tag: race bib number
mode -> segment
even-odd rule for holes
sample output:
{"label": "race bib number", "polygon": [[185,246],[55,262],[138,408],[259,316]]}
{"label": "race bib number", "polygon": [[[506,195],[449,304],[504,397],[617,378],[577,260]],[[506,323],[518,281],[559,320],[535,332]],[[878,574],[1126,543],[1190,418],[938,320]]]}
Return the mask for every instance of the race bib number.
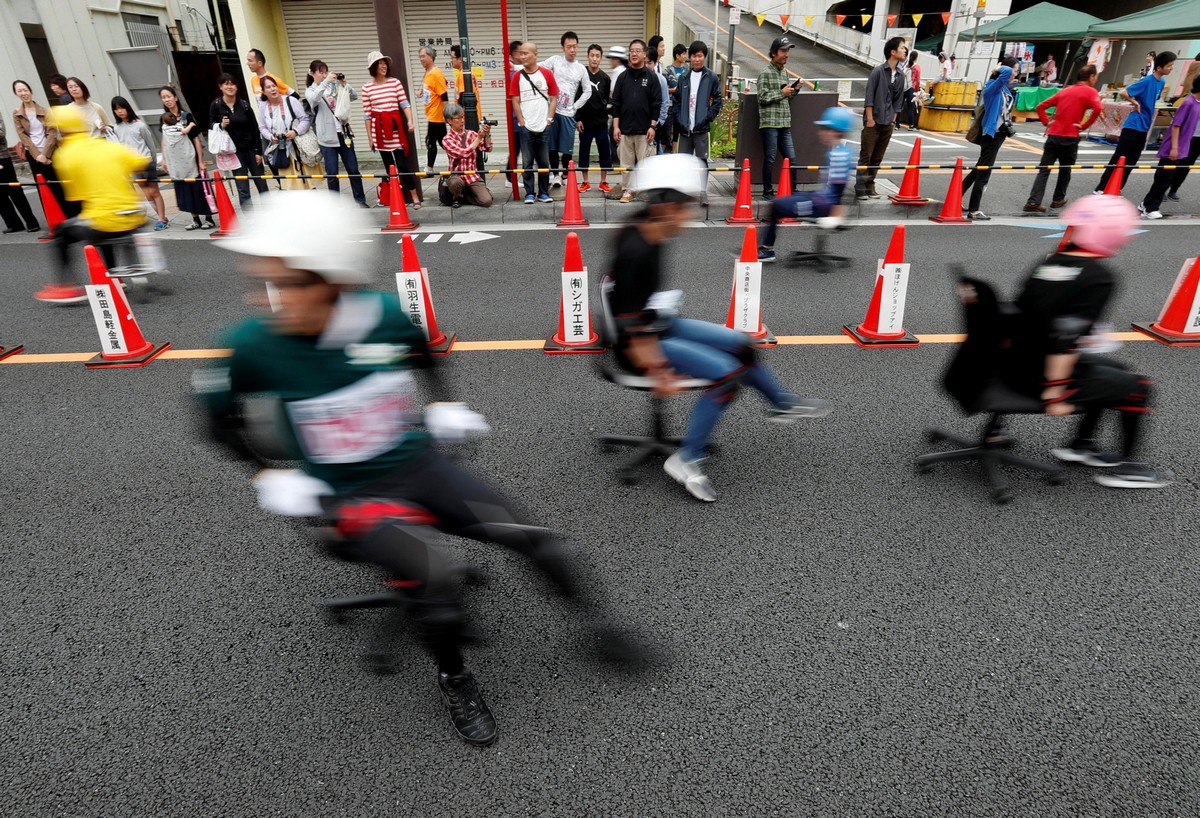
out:
{"label": "race bib number", "polygon": [[569,108],[572,104],[572,100],[570,95],[563,91],[559,92],[557,100],[557,105],[559,109]]}
{"label": "race bib number", "polygon": [[368,461],[398,446],[416,423],[416,403],[411,375],[406,372],[377,372],[346,387],[318,397],[287,403],[287,410],[298,439],[308,460],[319,464],[342,464]]}

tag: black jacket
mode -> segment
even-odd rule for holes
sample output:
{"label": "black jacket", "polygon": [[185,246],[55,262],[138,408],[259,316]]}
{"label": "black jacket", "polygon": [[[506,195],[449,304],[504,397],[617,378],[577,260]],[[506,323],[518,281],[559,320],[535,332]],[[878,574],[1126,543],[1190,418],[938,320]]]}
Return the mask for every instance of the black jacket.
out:
{"label": "black jacket", "polygon": [[644,67],[638,69],[628,68],[618,79],[612,91],[612,116],[619,121],[619,128],[622,135],[646,135],[652,121],[656,121],[662,104],[661,86],[656,75]]}
{"label": "black jacket", "polygon": [[226,130],[239,152],[253,151],[254,155],[262,155],[262,140],[257,121],[247,101],[238,97],[232,109],[225,104],[223,97],[217,97],[210,106],[209,113],[210,125],[219,124],[224,116],[229,116],[230,123]]}
{"label": "black jacket", "polygon": [[606,129],[608,122],[608,114],[611,85],[611,78],[601,69],[595,75],[588,71],[587,76],[592,88],[591,94],[583,108],[577,110],[577,117],[587,130]]}
{"label": "black jacket", "polygon": [[[719,79],[715,73],[706,67],[702,71],[697,99],[694,133],[705,133],[722,109],[723,99]],[[679,78],[677,95],[678,107],[675,111],[677,131],[681,134],[689,134],[689,113],[691,86],[691,68]]]}

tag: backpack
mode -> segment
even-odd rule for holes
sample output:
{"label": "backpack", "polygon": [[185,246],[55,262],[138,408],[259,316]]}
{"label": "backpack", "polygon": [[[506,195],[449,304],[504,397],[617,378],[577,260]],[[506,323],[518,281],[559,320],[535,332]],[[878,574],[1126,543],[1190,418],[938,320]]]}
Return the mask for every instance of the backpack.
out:
{"label": "backpack", "polygon": [[982,143],[983,132],[982,129],[982,123],[984,111],[984,103],[981,99],[976,107],[970,124],[966,132],[965,137],[967,141],[977,145]]}

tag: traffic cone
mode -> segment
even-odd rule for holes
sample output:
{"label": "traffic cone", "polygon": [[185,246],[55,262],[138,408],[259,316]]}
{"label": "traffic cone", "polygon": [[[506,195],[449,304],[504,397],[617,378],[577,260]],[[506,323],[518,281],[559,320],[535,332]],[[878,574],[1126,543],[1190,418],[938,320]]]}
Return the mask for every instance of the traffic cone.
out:
{"label": "traffic cone", "polygon": [[84,363],[87,368],[142,368],[172,345],[168,342],[156,345],[146,340],[124,296],[122,286],[111,278],[95,246],[87,245],[84,249],[90,282],[86,290],[100,338],[101,352]]}
{"label": "traffic cone", "polygon": [[428,270],[421,265],[411,235],[406,233],[402,238],[402,272],[395,274],[402,306],[412,323],[424,332],[430,352],[437,355],[448,355],[456,339],[456,334],[446,335],[439,329],[428,279]]}
{"label": "traffic cone", "polygon": [[[792,176],[790,164],[790,159],[785,157],[782,161],[780,177],[778,181],[777,190],[777,199],[792,195],[793,191],[792,186]],[[790,217],[779,219],[778,224],[793,224],[797,223],[797,219]]]}
{"label": "traffic cone", "polygon": [[213,183],[218,212],[219,228],[210,234],[210,237],[222,237],[235,234],[238,228],[237,218],[231,201],[223,182],[219,171],[213,171]]}
{"label": "traffic cone", "polygon": [[582,213],[580,196],[576,182],[576,167],[573,160],[568,165],[566,187],[566,193],[562,217],[557,224],[558,227],[589,227],[589,222]]}
{"label": "traffic cone", "polygon": [[920,195],[919,188],[919,179],[921,159],[921,137],[916,137],[912,150],[898,194],[889,196],[890,201],[895,204],[908,205],[921,205],[926,204],[931,200]]}
{"label": "traffic cone", "polygon": [[[904,262],[905,227],[899,225],[894,228],[893,235],[884,259],[878,269],[874,290],[864,322],[853,328],[848,325],[843,326],[843,331],[851,337],[859,346],[868,348],[887,347],[916,347],[920,343],[915,336],[903,329],[903,319],[909,270],[909,265]],[[886,308],[883,302],[886,297],[888,301]]]}
{"label": "traffic cone", "polygon": [[1169,346],[1200,346],[1200,257],[1187,260],[1180,271],[1157,321],[1151,324],[1133,323],[1132,328]]}
{"label": "traffic cone", "polygon": [[938,216],[930,217],[931,221],[947,224],[971,224],[970,220],[963,216],[962,209],[963,190],[962,186],[963,168],[963,161],[960,156],[956,162],[955,169],[953,173],[942,210]]}
{"label": "traffic cone", "polygon": [[48,242],[52,240],[56,227],[65,220],[65,215],[41,173],[35,176],[40,199],[43,209],[47,227],[47,232],[37,238],[38,242]]}
{"label": "traffic cone", "polygon": [[725,220],[727,224],[760,224],[755,217],[752,202],[750,160],[745,158],[741,169],[738,186],[738,191],[732,214]]}
{"label": "traffic cone", "polygon": [[[573,353],[596,354],[605,351],[605,345],[592,327],[590,310],[588,272],[582,261],[578,233],[571,232],[567,234],[561,278],[560,310],[557,333],[548,338],[542,350],[548,354],[564,354]],[[572,318],[568,328],[568,312]]]}
{"label": "traffic cone", "polygon": [[0,346],[0,360],[4,359],[22,352],[24,347],[20,344],[5,346]]}
{"label": "traffic cone", "polygon": [[384,233],[405,232],[415,230],[417,226],[410,220],[404,200],[395,166],[390,166],[389,171],[388,188],[390,204],[390,214],[389,223],[380,230]]}
{"label": "traffic cone", "polygon": [[1117,159],[1115,168],[1103,190],[1104,195],[1122,196],[1122,183],[1125,172],[1126,158],[1122,156]]}
{"label": "traffic cone", "polygon": [[761,281],[762,263],[758,261],[757,232],[753,226],[748,226],[745,230],[742,249],[738,260],[735,264],[733,286],[726,327],[746,333],[758,348],[776,347],[778,341],[762,322],[761,303]]}

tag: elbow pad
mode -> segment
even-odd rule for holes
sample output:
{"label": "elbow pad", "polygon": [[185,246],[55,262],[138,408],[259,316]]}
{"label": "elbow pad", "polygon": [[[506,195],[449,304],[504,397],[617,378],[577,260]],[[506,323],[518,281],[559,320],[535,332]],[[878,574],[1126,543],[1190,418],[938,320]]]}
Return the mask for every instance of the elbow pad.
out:
{"label": "elbow pad", "polygon": [[1049,339],[1052,354],[1065,354],[1074,352],[1080,338],[1088,332],[1092,325],[1092,321],[1076,316],[1059,316],[1051,322]]}

